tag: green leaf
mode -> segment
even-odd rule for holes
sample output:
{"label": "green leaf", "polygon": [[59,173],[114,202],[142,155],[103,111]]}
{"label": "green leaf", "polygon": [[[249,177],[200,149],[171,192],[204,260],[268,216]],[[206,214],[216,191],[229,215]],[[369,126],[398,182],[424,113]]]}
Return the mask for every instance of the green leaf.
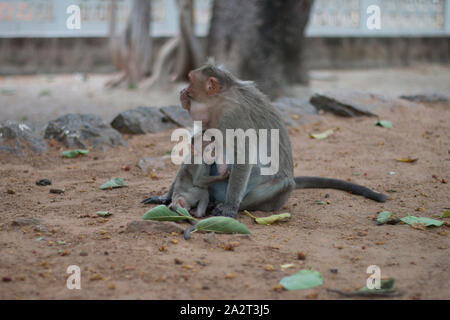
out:
{"label": "green leaf", "polygon": [[235,219],[228,217],[223,217],[217,216],[219,217],[213,217],[205,219],[197,223],[196,230],[200,230],[205,231],[221,233],[230,233],[251,234],[247,227]]}
{"label": "green leaf", "polygon": [[392,212],[384,211],[379,213],[376,222],[376,224],[380,225],[384,224],[388,221],[392,214],[390,213]]}
{"label": "green leaf", "polygon": [[125,182],[122,178],[113,178],[106,182],[99,188],[103,190],[113,188],[118,188],[127,186]]}
{"label": "green leaf", "polygon": [[42,96],[49,96],[51,95],[51,91],[49,90],[41,90],[39,94],[40,98]]}
{"label": "green leaf", "polygon": [[171,210],[164,205],[160,205],[158,206],[153,208],[147,211],[142,217],[143,220],[166,221],[174,221],[176,222],[186,220],[195,220],[193,217],[189,215],[189,212],[187,215],[183,214],[180,215],[180,214]]}
{"label": "green leaf", "polygon": [[279,282],[283,287],[288,290],[296,290],[307,289],[315,287],[323,284],[322,276],[318,271],[312,270],[304,269],[290,276],[285,277]]}
{"label": "green leaf", "polygon": [[379,294],[383,294],[395,292],[396,288],[395,287],[395,279],[391,278],[389,279],[381,279],[380,282],[380,289],[370,289],[366,287],[361,288],[356,291],[358,293],[364,293]]}
{"label": "green leaf", "polygon": [[99,216],[106,217],[111,215],[113,214],[107,211],[99,211],[95,213]]}
{"label": "green leaf", "polygon": [[376,122],[375,123],[376,126],[380,126],[384,128],[393,128],[392,122],[391,122],[387,120],[380,120]]}
{"label": "green leaf", "polygon": [[75,150],[71,150],[62,152],[62,156],[68,158],[73,158],[79,155],[84,155],[90,152],[88,151],[90,150],[78,149],[73,149]]}
{"label": "green leaf", "polygon": [[273,215],[267,217],[263,217],[257,218],[254,219],[256,223],[263,225],[269,225],[275,223],[273,222],[281,221],[283,220],[291,217],[291,214],[289,213],[283,213],[279,214]]}
{"label": "green leaf", "polygon": [[442,213],[441,218],[446,218],[450,217],[450,210],[446,210]]}
{"label": "green leaf", "polygon": [[438,220],[433,219],[424,217],[418,217],[409,215],[405,217],[400,220],[410,225],[417,223],[423,224],[427,227],[431,226],[435,226],[439,227],[442,226],[443,222]]}
{"label": "green leaf", "polygon": [[193,218],[190,215],[189,211],[187,209],[183,208],[179,208],[175,211],[180,215],[189,217]]}
{"label": "green leaf", "polygon": [[331,129],[330,129],[320,133],[313,133],[309,134],[310,138],[317,139],[324,139],[333,134],[335,132]]}

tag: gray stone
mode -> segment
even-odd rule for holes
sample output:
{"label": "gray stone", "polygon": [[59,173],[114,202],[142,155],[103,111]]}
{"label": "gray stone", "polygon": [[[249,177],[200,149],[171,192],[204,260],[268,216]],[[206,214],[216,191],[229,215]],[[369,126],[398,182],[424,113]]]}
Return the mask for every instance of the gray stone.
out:
{"label": "gray stone", "polygon": [[122,112],[112,120],[111,126],[122,133],[136,134],[154,133],[177,127],[175,123],[174,123],[156,107],[139,107],[135,109]]}
{"label": "gray stone", "polygon": [[203,240],[207,243],[213,245],[215,245],[217,242],[217,240],[214,232],[209,232],[211,233],[208,233],[203,236]]}
{"label": "gray stone", "polygon": [[304,115],[313,115],[317,114],[317,111],[313,105],[311,105],[308,99],[302,99],[283,97],[274,101],[273,105],[279,110],[286,125],[290,126],[294,126],[305,122]]}
{"label": "gray stone", "polygon": [[38,219],[26,217],[20,217],[22,218],[17,218],[11,222],[11,225],[14,226],[21,226],[19,227],[30,225],[36,225],[40,223],[40,222]]}
{"label": "gray stone", "polygon": [[113,147],[119,145],[126,145],[126,143],[119,132],[109,126],[100,116],[92,114],[67,114],[49,122],[45,131],[45,138],[50,139],[54,139],[62,143],[68,148],[84,148],[93,147],[102,150],[108,147]]}
{"label": "gray stone", "polygon": [[137,165],[143,172],[148,173],[153,169],[164,169],[165,167],[164,157],[145,157],[147,158],[140,159]]}
{"label": "gray stone", "polygon": [[47,146],[46,142],[30,125],[23,123],[15,121],[8,121],[10,120],[0,123],[0,152],[8,152],[13,154],[22,155],[25,150],[29,150],[34,153],[39,153],[47,151]]}
{"label": "gray stone", "polygon": [[173,222],[157,221],[141,220],[143,221],[133,221],[127,224],[125,229],[125,233],[146,232],[161,232],[170,233],[174,232],[179,233],[183,233],[185,228],[183,226]]}
{"label": "gray stone", "polygon": [[173,122],[179,126],[184,127],[191,127],[193,126],[193,122],[190,116],[188,111],[184,109],[180,106],[174,105],[170,106],[165,106],[160,108],[160,111],[168,118]]}
{"label": "gray stone", "polygon": [[390,103],[389,99],[383,96],[369,93],[350,92],[348,93],[326,93],[322,94],[316,93],[310,99],[311,104],[318,110],[334,113],[334,114],[347,117],[352,117],[365,115],[366,116],[376,116],[375,111],[383,106],[389,105]]}
{"label": "gray stone", "polygon": [[403,95],[398,98],[406,100],[413,102],[424,103],[444,103],[449,101],[450,97],[438,94],[418,94],[416,95]]}

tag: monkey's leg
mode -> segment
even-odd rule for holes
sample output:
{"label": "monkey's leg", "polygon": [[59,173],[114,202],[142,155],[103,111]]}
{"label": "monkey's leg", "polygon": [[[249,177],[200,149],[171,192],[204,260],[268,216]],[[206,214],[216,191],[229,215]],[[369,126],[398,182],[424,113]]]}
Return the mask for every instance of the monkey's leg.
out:
{"label": "monkey's leg", "polygon": [[291,178],[282,178],[281,180],[271,181],[256,187],[246,194],[241,204],[239,209],[242,210],[248,209],[249,210],[274,211],[278,210],[284,205],[288,198],[295,185]]}
{"label": "monkey's leg", "polygon": [[201,218],[201,217],[205,216],[206,211],[209,203],[209,193],[205,191],[204,193],[199,200],[196,210],[194,214],[197,218]]}
{"label": "monkey's leg", "polygon": [[245,193],[252,170],[253,164],[234,164],[232,168],[227,187],[225,203],[220,204],[215,207],[212,213],[217,216],[226,216],[230,217],[235,218],[237,214],[240,207],[241,202],[244,197]]}

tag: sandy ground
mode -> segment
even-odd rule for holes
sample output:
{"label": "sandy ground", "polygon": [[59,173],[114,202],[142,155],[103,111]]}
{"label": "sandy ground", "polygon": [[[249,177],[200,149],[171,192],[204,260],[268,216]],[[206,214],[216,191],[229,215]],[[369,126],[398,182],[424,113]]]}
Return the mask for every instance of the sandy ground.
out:
{"label": "sandy ground", "polygon": [[[291,212],[290,221],[269,226],[258,225],[241,213],[238,219],[251,230],[252,236],[228,235],[215,235],[215,243],[202,233],[194,233],[191,240],[185,241],[177,228],[161,223],[148,223],[142,231],[128,232],[130,223],[138,221],[150,207],[139,203],[146,195],[165,193],[175,175],[176,167],[167,158],[164,168],[156,168],[153,174],[144,173],[136,165],[142,157],[162,157],[171,147],[170,132],[125,137],[129,146],[116,148],[103,153],[91,152],[86,156],[74,159],[65,159],[60,156],[61,146],[54,143],[47,154],[19,158],[0,154],[0,299],[303,299],[337,299],[338,295],[327,292],[326,288],[350,290],[364,286],[367,278],[366,270],[369,265],[379,265],[382,277],[394,277],[402,296],[394,299],[450,299],[450,281],[448,275],[450,243],[447,226],[417,230],[405,224],[376,226],[374,219],[379,211],[388,210],[402,217],[408,214],[437,218],[450,205],[449,184],[442,183],[440,179],[450,180],[450,105],[401,106],[380,111],[381,118],[391,120],[395,128],[389,129],[374,126],[374,118],[346,119],[327,114],[321,118],[289,130],[291,135],[296,175],[318,175],[354,181],[390,195],[390,199],[382,204],[340,191],[328,190],[295,190],[282,212]],[[275,287],[283,277],[305,268],[314,268],[322,274],[324,285],[312,289],[296,291],[275,291]],[[71,264],[81,267],[81,290],[70,290],[66,288],[67,269]],[[122,177],[129,185],[125,188],[102,191],[98,187],[112,177]],[[324,140],[309,139],[308,133],[339,127],[335,134]],[[11,222],[20,217],[31,217],[39,220],[39,225],[13,226]],[[35,181],[44,178],[52,180],[53,186],[36,186]],[[113,215],[105,219],[95,217],[99,210],[109,210]],[[416,163],[398,163],[395,158],[420,158]],[[49,193],[50,188],[66,189],[63,195]],[[295,267],[284,270],[279,265],[293,263]],[[306,254],[306,260],[298,260],[298,251]],[[234,252],[223,248],[230,244],[234,244]],[[329,204],[315,204],[318,199]],[[259,217],[268,213],[254,212]],[[129,172],[122,168],[130,164]],[[338,269],[337,275],[329,269]]]}

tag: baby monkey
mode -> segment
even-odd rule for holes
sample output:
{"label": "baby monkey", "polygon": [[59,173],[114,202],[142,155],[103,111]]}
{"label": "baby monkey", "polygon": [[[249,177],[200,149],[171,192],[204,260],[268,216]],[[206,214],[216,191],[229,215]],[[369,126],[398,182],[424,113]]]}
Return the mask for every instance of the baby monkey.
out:
{"label": "baby monkey", "polygon": [[[193,160],[193,156],[199,151],[194,150],[193,143],[191,143],[191,152],[186,156],[177,173],[177,176],[174,182],[173,189],[172,202],[169,206],[169,208],[176,211],[179,208],[184,208],[196,217],[200,218],[204,216],[207,210],[210,200],[208,188],[211,184],[228,179],[230,172],[226,164],[218,165],[218,171],[219,175],[215,176],[211,176],[210,173],[211,165],[204,163],[200,164],[186,163],[188,159]],[[202,146],[202,152],[208,148],[213,148],[213,143],[203,141]]]}

